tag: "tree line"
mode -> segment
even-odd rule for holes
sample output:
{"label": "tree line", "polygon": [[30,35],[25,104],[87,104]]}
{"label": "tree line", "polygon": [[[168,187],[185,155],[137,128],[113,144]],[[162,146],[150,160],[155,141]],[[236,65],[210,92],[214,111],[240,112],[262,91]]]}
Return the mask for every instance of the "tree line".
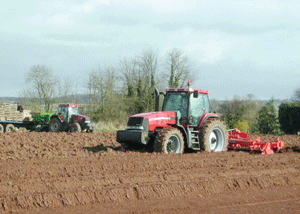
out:
{"label": "tree line", "polygon": [[[130,58],[122,58],[116,66],[94,69],[88,72],[85,90],[78,93],[78,89],[80,85],[79,81],[73,83],[71,78],[62,79],[55,75],[51,68],[45,65],[33,65],[26,74],[26,86],[22,94],[24,107],[33,111],[43,111],[48,112],[53,111],[53,104],[69,102],[77,103],[82,102],[79,98],[81,94],[87,94],[86,105],[81,110],[82,114],[89,115],[93,121],[118,121],[125,124],[129,115],[144,112],[154,111],[154,98],[153,96],[154,88],[158,88],[161,92],[166,88],[173,88],[186,87],[187,80],[193,80],[197,79],[197,71],[193,66],[190,57],[181,50],[174,48],[166,53],[162,60],[159,56],[158,51],[151,49],[144,50],[135,56]],[[260,101],[255,99],[254,95],[250,94],[245,99],[235,95],[231,100],[220,101],[216,100],[211,100],[212,111],[216,111],[227,125],[228,129],[238,128],[245,132],[271,134],[282,134],[278,118],[278,112],[275,108],[273,98],[268,102],[264,104]],[[300,91],[299,89],[294,92],[294,100],[300,100]]]}
{"label": "tree line", "polygon": [[127,120],[128,115],[148,111],[154,111],[154,105],[153,92],[155,87],[161,90],[168,88],[175,88],[185,86],[188,79],[194,79],[197,72],[192,65],[192,61],[190,57],[180,49],[174,48],[165,53],[164,57],[160,58],[157,50],[151,49],[147,49],[142,51],[134,57],[120,59],[117,65],[103,68],[99,67],[88,72],[86,84],[82,86],[85,90],[78,93],[78,88],[82,88],[79,82],[72,82],[71,78],[62,79],[56,75],[51,68],[45,65],[35,65],[30,68],[26,74],[26,84],[21,96],[23,97],[23,105],[27,108],[33,111],[43,111],[48,112],[53,111],[53,105],[59,103],[65,102],[73,97],[72,102],[79,103],[78,98],[80,94],[88,94],[87,104],[83,110],[85,114],[89,115],[94,121],[104,120]]}

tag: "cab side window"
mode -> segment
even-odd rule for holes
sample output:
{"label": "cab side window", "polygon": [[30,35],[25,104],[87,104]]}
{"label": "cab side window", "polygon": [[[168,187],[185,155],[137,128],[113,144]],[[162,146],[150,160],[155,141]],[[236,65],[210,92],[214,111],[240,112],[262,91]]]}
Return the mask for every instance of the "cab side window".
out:
{"label": "cab side window", "polygon": [[193,124],[197,125],[199,122],[204,112],[203,110],[205,107],[205,102],[204,98],[202,94],[198,94],[200,95],[196,98],[192,96],[190,98],[190,115],[192,116],[193,120]]}
{"label": "cab side window", "polygon": [[204,103],[205,112],[204,110],[205,114],[206,113],[210,111],[210,104],[209,100],[208,95],[204,94],[206,95],[203,95]]}

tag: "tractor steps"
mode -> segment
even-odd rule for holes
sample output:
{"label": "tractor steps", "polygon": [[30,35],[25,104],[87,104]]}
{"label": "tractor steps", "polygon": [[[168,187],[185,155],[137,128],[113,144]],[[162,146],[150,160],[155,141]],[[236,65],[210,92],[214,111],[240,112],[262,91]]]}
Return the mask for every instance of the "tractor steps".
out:
{"label": "tractor steps", "polygon": [[200,150],[199,134],[199,131],[197,126],[193,127],[189,127],[189,134],[190,140],[192,147],[192,149],[196,150]]}

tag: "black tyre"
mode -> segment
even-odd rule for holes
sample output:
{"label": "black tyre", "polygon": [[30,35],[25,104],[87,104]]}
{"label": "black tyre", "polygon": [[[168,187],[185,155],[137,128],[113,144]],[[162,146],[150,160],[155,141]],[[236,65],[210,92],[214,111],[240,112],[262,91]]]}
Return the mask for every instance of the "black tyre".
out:
{"label": "black tyre", "polygon": [[2,124],[0,124],[0,133],[4,132],[4,128]]}
{"label": "black tyre", "polygon": [[171,128],[169,127],[161,130],[156,137],[154,141],[154,152],[169,153],[183,153],[184,149],[184,139],[182,134],[179,129],[175,128]]}
{"label": "black tyre", "polygon": [[81,127],[79,123],[75,122],[73,123],[72,123],[70,128],[70,132],[81,132]]}
{"label": "black tyre", "polygon": [[205,121],[200,130],[200,148],[203,150],[210,152],[218,152],[227,151],[228,143],[228,131],[227,131],[225,123],[218,118],[210,118],[206,121]]}
{"label": "black tyre", "polygon": [[7,124],[5,128],[5,132],[12,132],[16,131],[16,129],[13,124]]}
{"label": "black tyre", "polygon": [[62,125],[61,121],[57,118],[52,118],[51,120],[50,118],[49,127],[49,131],[52,132],[60,132],[62,127]]}

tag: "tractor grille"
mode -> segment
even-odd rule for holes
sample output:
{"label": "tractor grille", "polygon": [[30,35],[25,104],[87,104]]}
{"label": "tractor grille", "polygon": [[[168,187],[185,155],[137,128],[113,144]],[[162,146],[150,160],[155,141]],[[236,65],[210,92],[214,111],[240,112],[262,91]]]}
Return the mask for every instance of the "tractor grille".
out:
{"label": "tractor grille", "polygon": [[130,117],[128,121],[127,126],[142,126],[143,122],[143,119],[145,118],[139,117]]}

